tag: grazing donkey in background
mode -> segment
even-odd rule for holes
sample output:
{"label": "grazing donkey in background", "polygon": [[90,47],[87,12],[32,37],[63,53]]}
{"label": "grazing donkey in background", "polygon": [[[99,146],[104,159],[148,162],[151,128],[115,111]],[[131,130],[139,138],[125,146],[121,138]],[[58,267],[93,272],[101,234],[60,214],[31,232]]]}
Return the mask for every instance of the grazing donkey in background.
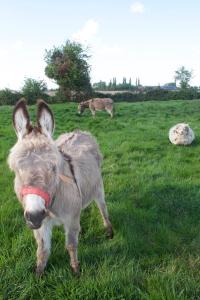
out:
{"label": "grazing donkey in background", "polygon": [[109,98],[94,98],[80,103],[78,106],[78,110],[79,114],[82,114],[84,112],[85,108],[89,108],[93,116],[95,116],[96,111],[105,110],[109,113],[112,118],[113,116],[114,107],[113,104],[113,100]]}
{"label": "grazing donkey in background", "polygon": [[24,100],[20,100],[16,105],[13,114],[13,123],[18,137],[18,141],[11,150],[9,155],[8,162],[10,167],[15,173],[15,192],[24,209],[24,215],[27,225],[33,230],[37,245],[37,267],[36,271],[37,275],[42,274],[47,262],[50,253],[51,239],[51,234],[53,225],[63,224],[66,236],[66,247],[70,256],[70,265],[75,273],[79,273],[79,264],[77,256],[78,237],[80,229],[80,217],[81,211],[94,199],[99,207],[109,239],[113,237],[112,225],[109,220],[107,209],[104,197],[104,190],[100,167],[102,158],[97,144],[94,138],[87,132],[76,131],[62,135],[54,142],[52,136],[54,128],[54,121],[53,114],[47,104],[42,100],[38,100],[37,121],[37,125],[32,127],[26,105]]}

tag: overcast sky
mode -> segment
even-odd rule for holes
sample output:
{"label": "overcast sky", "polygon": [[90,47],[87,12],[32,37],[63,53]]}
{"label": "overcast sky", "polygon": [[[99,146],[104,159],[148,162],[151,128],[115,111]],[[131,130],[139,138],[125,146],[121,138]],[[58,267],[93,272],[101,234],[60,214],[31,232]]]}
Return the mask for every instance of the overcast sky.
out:
{"label": "overcast sky", "polygon": [[99,1],[91,0],[78,1],[59,0],[55,1],[45,0],[28,0],[4,1],[0,0],[0,89],[7,87],[13,89],[19,89],[23,86],[24,78],[29,77],[37,79],[44,79],[48,84],[49,88],[54,87],[53,82],[47,79],[44,74],[45,63],[44,61],[45,49],[50,49],[54,46],[60,46],[68,39],[78,41],[90,47],[91,61],[91,76],[92,82],[103,80],[107,81],[116,76],[118,82],[122,80],[122,76],[131,77],[133,82],[138,76],[142,85],[155,85],[173,81],[175,70],[182,65],[193,70],[193,84],[200,86],[200,0],[185,1],[181,0],[160,1],[156,0],[133,1],[125,0],[118,1],[110,0],[103,0]]}

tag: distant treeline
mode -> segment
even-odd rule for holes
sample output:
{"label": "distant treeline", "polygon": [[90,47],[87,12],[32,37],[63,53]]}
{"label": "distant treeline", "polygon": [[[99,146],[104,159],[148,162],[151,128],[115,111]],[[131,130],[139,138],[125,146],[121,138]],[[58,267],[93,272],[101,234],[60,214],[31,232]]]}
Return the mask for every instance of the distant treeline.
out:
{"label": "distant treeline", "polygon": [[[71,100],[73,102],[80,102],[80,100],[86,100],[93,97],[97,97],[104,98],[108,97],[113,99],[116,102],[134,102],[141,101],[158,100],[156,101],[163,100],[165,101],[170,100],[185,100],[200,99],[200,89],[193,87],[184,90],[180,89],[175,91],[171,91],[165,90],[159,88],[145,91],[146,90],[138,91],[137,93],[129,91],[125,91],[122,93],[115,91],[115,93],[110,92],[106,92],[102,93],[94,90],[92,95],[85,97],[78,97],[74,96]],[[15,105],[18,100],[22,97],[25,96],[27,99],[28,104],[34,104],[38,97],[34,96],[28,98],[23,94],[19,92],[14,91],[7,89],[3,89],[5,90],[0,90],[0,105]],[[59,91],[53,93],[56,95],[51,96],[44,93],[38,96],[43,99],[49,103],[61,103],[68,102],[68,99],[60,95]]]}
{"label": "distant treeline", "polygon": [[110,80],[108,84],[104,81],[100,81],[93,84],[93,89],[97,91],[110,91],[129,90],[133,91],[140,87],[140,79],[138,78],[136,78],[135,86],[133,83],[132,85],[132,80],[130,77],[128,81],[124,76],[123,79],[121,83],[117,83],[116,77],[115,77],[111,80]]}
{"label": "distant treeline", "polygon": [[97,97],[102,97],[106,98],[107,97],[111,98],[116,102],[124,102],[122,101],[129,102],[145,101],[156,100],[158,101],[161,100],[165,101],[170,100],[185,100],[200,99],[200,90],[197,88],[192,87],[184,90],[171,91],[165,90],[159,88],[143,92],[133,93],[126,91],[128,92],[118,93],[109,93],[109,91],[106,93],[96,92],[95,95]]}

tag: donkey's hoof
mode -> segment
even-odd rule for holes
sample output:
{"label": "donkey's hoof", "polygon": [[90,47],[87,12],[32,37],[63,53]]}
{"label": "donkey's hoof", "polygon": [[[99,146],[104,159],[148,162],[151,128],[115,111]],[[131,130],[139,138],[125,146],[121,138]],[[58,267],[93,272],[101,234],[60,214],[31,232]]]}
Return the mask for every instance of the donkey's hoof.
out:
{"label": "donkey's hoof", "polygon": [[114,237],[114,233],[112,227],[108,227],[106,231],[106,235],[108,239],[112,239]]}
{"label": "donkey's hoof", "polygon": [[79,276],[80,274],[80,263],[78,262],[75,264],[71,265],[71,268],[74,275]]}
{"label": "donkey's hoof", "polygon": [[44,273],[44,269],[40,267],[36,267],[35,273],[37,278],[40,278],[43,274]]}

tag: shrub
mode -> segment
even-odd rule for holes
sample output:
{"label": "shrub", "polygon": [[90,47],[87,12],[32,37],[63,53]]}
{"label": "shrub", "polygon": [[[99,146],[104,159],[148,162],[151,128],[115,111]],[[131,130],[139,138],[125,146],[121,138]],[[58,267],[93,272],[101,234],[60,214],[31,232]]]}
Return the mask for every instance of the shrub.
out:
{"label": "shrub", "polygon": [[11,89],[5,88],[7,89],[0,90],[0,105],[15,105],[18,100],[22,97],[22,94],[18,92],[10,90]]}
{"label": "shrub", "polygon": [[22,92],[23,96],[27,99],[27,103],[30,104],[34,104],[36,100],[36,99],[41,98],[45,99],[43,100],[48,100],[49,96],[46,94],[44,93],[47,91],[47,87],[46,83],[42,80],[37,80],[30,78],[26,78],[24,82],[24,87],[23,85]]}

